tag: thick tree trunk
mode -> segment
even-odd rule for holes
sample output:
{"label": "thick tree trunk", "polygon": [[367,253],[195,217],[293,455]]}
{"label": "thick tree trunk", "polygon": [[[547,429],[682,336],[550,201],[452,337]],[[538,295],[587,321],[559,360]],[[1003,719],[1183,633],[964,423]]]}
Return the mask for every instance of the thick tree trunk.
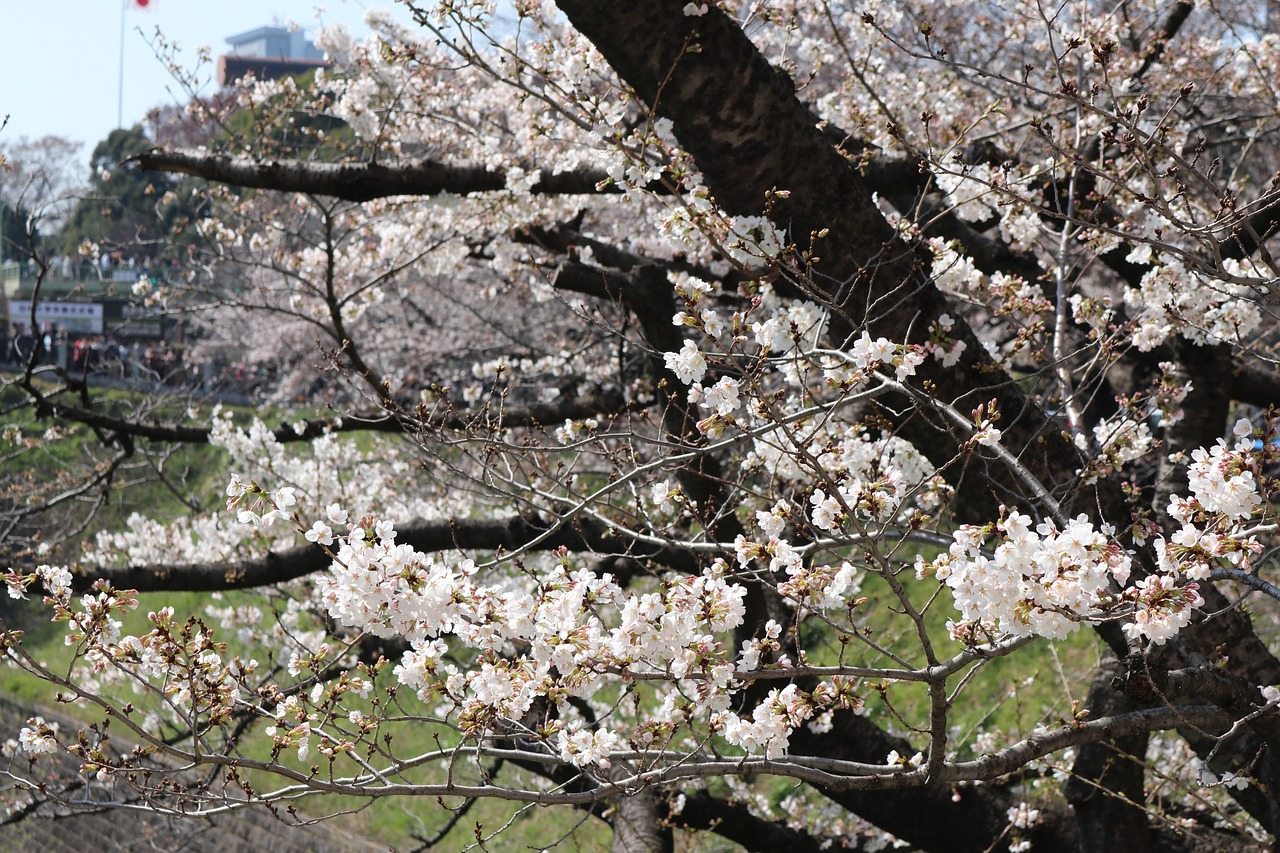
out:
{"label": "thick tree trunk", "polygon": [[[812,267],[798,271],[805,294],[828,305],[831,344],[840,347],[861,329],[897,342],[926,343],[933,322],[952,308],[928,276],[929,259],[891,230],[861,176],[815,127],[809,109],[797,99],[792,79],[770,66],[735,22],[714,7],[703,17],[685,17],[677,0],[646,4],[563,0],[558,4],[573,24],[592,41],[622,78],[661,115],[671,120],[680,144],[693,155],[719,205],[736,216],[764,213],[766,195],[784,189],[789,195],[774,202],[771,216],[800,251],[811,250]],[[919,367],[915,382],[966,415],[976,406],[994,401],[1007,448],[1051,490],[1074,483],[1081,456],[1061,431],[991,360],[968,326],[957,322],[951,336],[966,343],[958,364],[945,368],[934,358]],[[965,465],[946,468],[958,489],[957,511],[968,520],[991,520],[1002,504],[1019,505],[1027,486],[1004,466],[975,456]],[[953,461],[969,436],[938,413],[922,412],[915,401],[904,397],[890,404],[897,431],[940,466]],[[1081,497],[1082,506],[1095,506],[1095,499]]]}
{"label": "thick tree trunk", "polygon": [[[940,784],[904,790],[886,791],[823,791],[829,798],[886,831],[920,849],[942,853],[981,853],[1007,849],[1008,810],[1019,802],[1003,785],[984,785],[956,788]],[[907,741],[884,732],[866,717],[843,711],[834,716],[832,732],[818,735],[802,727],[792,737],[792,754],[862,762],[881,762],[891,750],[908,755],[913,747]],[[1043,853],[1070,853],[1076,849],[1074,825],[1065,809],[1045,811],[1043,824],[1036,829],[1034,849]]]}
{"label": "thick tree trunk", "polygon": [[[1105,743],[1087,744],[1081,747],[1074,765],[1072,778],[1064,785],[1064,794],[1076,814],[1080,853],[1108,853],[1123,849],[1128,853],[1146,853],[1153,850],[1151,828],[1145,808],[1144,778],[1145,772],[1144,759],[1149,738],[1144,733]],[[1112,655],[1107,655],[1095,676],[1086,705],[1093,717],[1133,710],[1138,706],[1113,686],[1111,681],[1121,674],[1122,664]]]}
{"label": "thick tree trunk", "polygon": [[[1173,380],[1192,385],[1183,405],[1184,417],[1165,430],[1166,452],[1161,455],[1151,510],[1167,527],[1174,524],[1167,512],[1172,496],[1188,494],[1187,454],[1197,447],[1210,447],[1226,432],[1231,400],[1231,384],[1224,379],[1231,374],[1232,355],[1228,345],[1200,346],[1179,338],[1172,346],[1176,359]],[[1253,684],[1273,684],[1280,665],[1253,629],[1248,615],[1209,582],[1201,585],[1205,614],[1213,614],[1182,631],[1175,646],[1150,665],[1207,667],[1212,669],[1228,663],[1226,672],[1243,677]],[[1275,724],[1262,721],[1258,725],[1242,731],[1215,751],[1211,767],[1214,772],[1237,772],[1246,768],[1264,779],[1270,775],[1275,752]],[[1277,831],[1280,796],[1267,796],[1265,786],[1232,791],[1234,799],[1265,827]],[[1194,751],[1206,758],[1218,742],[1195,730],[1183,732]]]}
{"label": "thick tree trunk", "polygon": [[613,829],[613,840],[610,853],[671,853],[674,849],[673,833],[663,820],[666,810],[659,801],[656,791],[650,787],[633,794],[621,796],[616,800],[610,822]]}
{"label": "thick tree trunk", "polygon": [[[574,26],[593,42],[613,68],[657,113],[671,120],[679,143],[694,157],[717,201],[731,214],[760,215],[772,190],[789,191],[773,206],[772,217],[799,249],[821,258],[812,265],[806,293],[828,304],[832,345],[839,347],[860,327],[895,341],[921,342],[948,305],[929,277],[926,261],[891,231],[859,176],[819,133],[788,76],[770,67],[736,23],[714,7],[700,17],[684,16],[680,0],[658,0],[644,5],[594,0],[559,0],[558,4]],[[921,366],[917,380],[930,386],[930,395],[963,411],[991,401],[1000,412],[1004,444],[1070,514],[1083,510],[1124,529],[1131,513],[1117,482],[1103,480],[1091,495],[1079,484],[1080,456],[1062,430],[989,360],[970,329],[957,322],[953,335],[967,344],[959,364],[945,370],[934,359]],[[981,849],[1003,842],[997,801],[976,792],[967,807],[947,809],[933,790],[912,794],[832,795],[865,817],[928,849],[954,849],[957,843],[972,841]],[[1021,505],[1028,486],[1012,471],[995,461],[972,456],[967,466],[950,466],[951,477],[962,467],[969,471],[957,485],[959,513],[966,517],[991,520],[1000,504]],[[935,425],[946,418],[927,411],[928,401],[901,400],[896,429],[939,466],[956,458],[967,436]],[[1280,683],[1280,668],[1239,615],[1227,613],[1228,634],[1242,645],[1241,677],[1255,684]],[[931,806],[927,841],[921,821],[908,819],[901,805],[912,797]],[[1123,778],[1105,760],[1089,771],[1098,780],[1117,779],[1123,790],[1136,790],[1134,778]],[[1214,647],[1209,636],[1190,637],[1192,657],[1209,658]],[[1119,656],[1127,652],[1117,630],[1104,634]],[[805,750],[829,755],[831,737]],[[1063,835],[1045,834],[1044,844],[1063,845]],[[975,804],[985,819],[973,821]]]}

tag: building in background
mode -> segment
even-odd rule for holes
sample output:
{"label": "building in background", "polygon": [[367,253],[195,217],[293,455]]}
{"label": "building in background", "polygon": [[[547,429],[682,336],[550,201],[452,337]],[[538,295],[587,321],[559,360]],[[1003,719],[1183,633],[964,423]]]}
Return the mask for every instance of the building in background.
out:
{"label": "building in background", "polygon": [[305,35],[303,31],[280,26],[264,26],[226,38],[232,52],[219,57],[217,67],[217,77],[220,85],[226,86],[250,73],[260,80],[300,74],[329,64],[322,53]]}

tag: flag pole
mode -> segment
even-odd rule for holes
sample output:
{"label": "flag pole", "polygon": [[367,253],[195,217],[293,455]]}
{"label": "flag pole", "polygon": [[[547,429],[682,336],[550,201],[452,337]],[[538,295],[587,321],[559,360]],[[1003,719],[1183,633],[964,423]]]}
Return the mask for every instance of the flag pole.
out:
{"label": "flag pole", "polygon": [[127,2],[120,2],[120,25],[118,79],[118,100],[117,129],[123,128],[123,88],[125,35]]}

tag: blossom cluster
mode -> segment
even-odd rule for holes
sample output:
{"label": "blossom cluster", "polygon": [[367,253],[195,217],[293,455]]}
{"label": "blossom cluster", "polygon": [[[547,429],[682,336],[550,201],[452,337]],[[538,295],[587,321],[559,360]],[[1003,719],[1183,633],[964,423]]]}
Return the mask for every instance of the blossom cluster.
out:
{"label": "blossom cluster", "polygon": [[[1037,635],[1061,640],[1084,623],[1110,614],[1118,587],[1129,579],[1132,558],[1083,515],[1060,527],[1048,519],[1032,527],[1032,518],[1016,511],[1006,513],[998,523],[981,527],[966,525],[957,530],[948,552],[931,561],[917,556],[916,573],[919,578],[934,575],[950,589],[962,621],[950,625],[952,635],[958,638]],[[993,549],[986,538],[995,538]]]}
{"label": "blossom cluster", "polygon": [[846,683],[835,681],[809,694],[794,684],[770,691],[763,701],[756,705],[750,721],[730,712],[723,712],[716,718],[725,740],[751,754],[764,753],[765,757],[775,759],[785,755],[789,747],[791,733],[816,715],[835,708],[848,709],[859,712],[864,708],[862,700],[850,694]]}
{"label": "blossom cluster", "polygon": [[1061,526],[1047,519],[1032,527],[1032,518],[1017,512],[1008,512],[995,524],[959,527],[947,553],[931,560],[916,557],[917,577],[935,576],[950,589],[962,619],[950,627],[954,636],[971,641],[1000,636],[1035,635],[1061,639],[1084,623],[1123,618],[1125,632],[1162,645],[1189,623],[1203,601],[1198,588],[1218,565],[1247,571],[1263,547],[1256,534],[1256,515],[1264,508],[1257,472],[1270,450],[1254,448],[1254,428],[1243,418],[1233,428],[1237,441],[1232,447],[1225,441],[1193,451],[1189,474],[1190,495],[1171,498],[1167,514],[1179,527],[1170,531],[1136,529],[1139,540],[1153,534],[1151,544],[1157,559],[1156,572],[1131,580],[1134,558],[1116,542],[1113,532],[1082,515]]}
{"label": "blossom cluster", "polygon": [[1224,261],[1228,275],[1222,280],[1206,280],[1203,275],[1193,273],[1176,259],[1154,266],[1143,277],[1138,287],[1129,289],[1124,298],[1134,320],[1133,342],[1142,351],[1149,351],[1177,333],[1198,344],[1241,341],[1257,328],[1263,318],[1258,307],[1251,298],[1248,286],[1231,279],[1247,280],[1248,276],[1238,261]]}
{"label": "blossom cluster", "polygon": [[[728,579],[722,561],[695,577],[668,576],[658,592],[624,593],[612,576],[558,564],[531,590],[507,580],[485,582],[471,559],[441,561],[396,541],[394,525],[367,517],[341,522],[343,511],[331,506],[324,519],[297,530],[329,540],[334,559],[331,574],[319,581],[318,593],[330,617],[339,624],[384,637],[404,637],[411,646],[393,672],[397,680],[425,701],[437,701],[442,713],[483,729],[518,725],[540,697],[598,699],[626,678],[667,681],[678,688],[638,726],[601,730],[574,724],[572,706],[563,705],[568,724],[558,723],[536,735],[566,761],[584,766],[607,767],[611,750],[644,747],[684,726],[710,726],[747,753],[785,750],[791,730],[831,707],[862,707],[852,685],[839,681],[822,683],[811,693],[779,692],[777,700],[754,710],[752,720],[735,722],[731,699],[743,686],[735,676],[744,667],[754,669],[761,647],[744,650],[744,663],[718,637],[742,625],[746,588]],[[295,720],[290,729],[275,731],[279,746],[300,749],[305,740],[298,728],[309,721],[295,696],[272,715]],[[852,587],[852,568],[845,566],[825,591],[833,600]],[[476,655],[474,666],[462,667],[452,660],[466,648]],[[237,489],[236,503],[254,500],[250,490]],[[257,499],[271,504],[271,493],[259,491]],[[697,697],[693,706],[679,698],[686,693]]]}
{"label": "blossom cluster", "polygon": [[[1234,446],[1221,439],[1210,449],[1196,448],[1188,471],[1190,496],[1173,495],[1167,513],[1179,526],[1177,530],[1161,532],[1152,542],[1161,574],[1149,579],[1149,598],[1178,597],[1178,585],[1188,590],[1209,579],[1214,568],[1223,566],[1248,572],[1264,547],[1258,536],[1258,514],[1265,511],[1267,505],[1260,491],[1260,469],[1266,460],[1274,455],[1274,448],[1265,444],[1260,448],[1255,448],[1255,431],[1248,419],[1240,419],[1232,430],[1236,439]],[[1135,615],[1137,630],[1147,634],[1152,617],[1140,609]],[[1185,617],[1180,622],[1160,629],[1169,636],[1188,621]]]}

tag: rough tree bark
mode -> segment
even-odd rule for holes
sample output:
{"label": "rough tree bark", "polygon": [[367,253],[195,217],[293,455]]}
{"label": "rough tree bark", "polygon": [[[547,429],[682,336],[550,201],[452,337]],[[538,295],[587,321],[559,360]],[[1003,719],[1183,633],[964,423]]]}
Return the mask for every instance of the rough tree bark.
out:
{"label": "rough tree bark", "polygon": [[[772,217],[798,246],[822,258],[813,266],[811,287],[825,297],[833,309],[831,335],[837,347],[858,327],[897,341],[921,341],[931,322],[947,310],[946,300],[929,279],[926,266],[914,249],[898,240],[877,209],[864,182],[814,126],[789,77],[771,67],[734,22],[714,7],[701,17],[686,17],[678,0],[669,0],[637,9],[626,3],[559,0],[558,5],[578,30],[591,40],[618,74],[660,115],[671,120],[679,143],[692,154],[719,203],[730,213],[756,215],[763,213],[768,192],[786,189],[790,197],[776,202]],[[1075,484],[1080,457],[1063,433],[991,363],[971,332],[960,330],[967,349],[959,364],[947,371],[932,365],[919,378],[936,388],[936,396],[962,409],[993,399],[1003,415],[1004,440],[1023,463],[1070,508],[1073,496],[1121,528],[1128,522],[1128,509],[1117,485],[1103,481],[1096,494],[1085,496]],[[957,483],[962,514],[992,517],[998,504],[1013,500],[1018,491],[1006,470],[988,467],[982,480]],[[915,443],[939,465],[955,457],[960,445],[953,433],[938,431],[917,415],[898,422],[899,433]],[[1280,681],[1280,665],[1255,638],[1240,674],[1255,684]],[[1096,824],[1087,833],[1123,845],[1122,828]],[[974,823],[962,818],[952,825],[953,838],[976,834]],[[1253,636],[1238,614],[1226,617],[1243,640]],[[1210,649],[1191,655],[1203,664]],[[948,822],[935,812],[938,826]]]}

